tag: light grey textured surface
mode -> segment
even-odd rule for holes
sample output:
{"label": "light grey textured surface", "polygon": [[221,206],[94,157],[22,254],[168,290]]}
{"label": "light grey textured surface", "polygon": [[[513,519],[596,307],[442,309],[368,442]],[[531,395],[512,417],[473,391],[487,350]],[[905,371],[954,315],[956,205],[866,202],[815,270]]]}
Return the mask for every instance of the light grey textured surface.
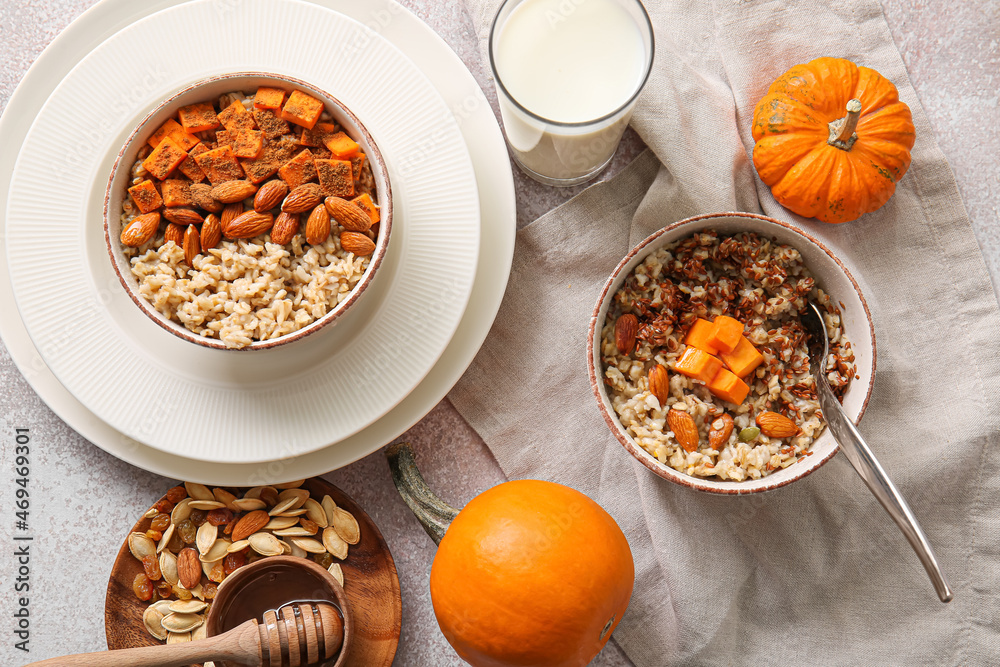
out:
{"label": "light grey textured surface", "polygon": [[[35,394],[0,345],[0,525],[0,645],[0,665],[18,665],[71,651],[98,650],[104,646],[103,619],[104,590],[115,552],[134,518],[173,482],[122,463],[88,443],[54,416]],[[965,3],[912,3],[905,0],[882,0],[888,24],[937,138],[955,173],[995,286],[1000,278],[1000,241],[998,211],[1000,136],[1000,9],[990,0]],[[396,559],[403,591],[404,623],[396,665],[461,665],[437,629],[427,593],[427,577],[435,549],[394,492],[380,452],[347,467],[326,476],[364,506],[382,530]],[[488,449],[445,400],[408,434],[430,483],[448,500],[459,505],[503,478]],[[0,0],[0,109],[4,106],[28,67],[47,44],[92,2],[85,0]],[[27,656],[13,650],[11,584],[15,571],[10,546],[14,428],[30,427],[33,442],[31,531],[38,537],[32,548],[32,653]],[[459,1],[407,0],[402,2],[435,29],[468,65],[492,101],[496,100],[468,17]],[[526,224],[581,190],[553,191],[516,173],[519,225]],[[609,173],[614,173],[642,149],[640,141],[630,132]],[[604,666],[629,664],[615,646],[609,645],[594,664]]]}

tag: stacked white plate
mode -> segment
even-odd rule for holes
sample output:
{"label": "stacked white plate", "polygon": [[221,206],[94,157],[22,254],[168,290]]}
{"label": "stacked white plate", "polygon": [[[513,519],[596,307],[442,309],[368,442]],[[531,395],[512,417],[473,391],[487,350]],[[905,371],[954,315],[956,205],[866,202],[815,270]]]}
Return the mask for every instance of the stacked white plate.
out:
{"label": "stacked white plate", "polygon": [[[482,91],[457,56],[428,27],[391,0],[356,2],[348,0],[200,0],[145,3],[105,0],[77,19],[38,59],[19,86],[0,121],[0,184],[4,252],[0,260],[0,310],[19,316],[0,318],[0,335],[27,381],[63,420],[102,449],[142,468],[173,477],[232,485],[300,478],[341,467],[381,447],[415,423],[445,395],[471,362],[494,320],[506,285],[514,245],[515,215],[512,178],[502,135]],[[233,71],[270,71],[305,79],[335,94],[363,120],[386,158],[393,186],[395,215],[390,250],[370,289],[336,325],[290,345],[249,353],[203,349],[168,334],[139,312],[121,289],[107,258],[102,229],[103,195],[115,155],[133,126],[164,97],[204,76]],[[203,26],[212,39],[195,39],[190,26]]]}

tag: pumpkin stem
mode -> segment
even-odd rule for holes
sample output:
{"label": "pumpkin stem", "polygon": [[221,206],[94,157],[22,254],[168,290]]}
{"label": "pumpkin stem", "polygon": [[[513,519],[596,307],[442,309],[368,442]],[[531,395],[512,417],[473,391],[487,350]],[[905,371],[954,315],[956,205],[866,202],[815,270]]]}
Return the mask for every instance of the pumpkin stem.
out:
{"label": "pumpkin stem", "polygon": [[417,468],[412,448],[408,443],[400,442],[389,446],[385,452],[396,489],[434,542],[439,545],[452,521],[458,515],[459,511],[442,500],[431,490]]}
{"label": "pumpkin stem", "polygon": [[840,149],[849,151],[857,139],[856,130],[862,107],[860,100],[856,99],[852,99],[846,104],[847,116],[837,120],[828,123],[829,133],[828,143]]}

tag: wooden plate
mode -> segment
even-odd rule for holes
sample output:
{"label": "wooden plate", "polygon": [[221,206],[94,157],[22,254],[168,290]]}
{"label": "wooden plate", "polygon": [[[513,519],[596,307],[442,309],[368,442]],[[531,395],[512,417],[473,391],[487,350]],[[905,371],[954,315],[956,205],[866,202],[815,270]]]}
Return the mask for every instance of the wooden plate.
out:
{"label": "wooden plate", "polygon": [[[370,517],[349,497],[338,488],[320,478],[310,478],[303,485],[317,500],[328,494],[335,502],[355,516],[361,529],[361,541],[350,547],[347,559],[341,563],[345,580],[345,590],[354,616],[355,632],[347,667],[388,667],[392,664],[400,637],[402,614],[400,586],[394,562],[384,538]],[[112,650],[162,644],[146,632],[141,618],[148,603],[138,600],[132,590],[132,581],[143,569],[127,548],[127,534],[113,566],[108,586],[105,608],[105,622],[108,648]],[[151,520],[142,518],[129,532],[145,532]]]}

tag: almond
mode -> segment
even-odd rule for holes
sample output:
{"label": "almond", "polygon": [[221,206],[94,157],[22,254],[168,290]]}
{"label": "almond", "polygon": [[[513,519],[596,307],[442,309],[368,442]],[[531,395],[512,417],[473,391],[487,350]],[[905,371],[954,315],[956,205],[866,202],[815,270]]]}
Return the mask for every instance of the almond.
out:
{"label": "almond", "polygon": [[225,206],[221,214],[221,224],[224,229],[234,219],[245,212],[245,210],[242,203],[233,203]]}
{"label": "almond", "polygon": [[300,215],[285,212],[281,212],[276,218],[273,226],[271,230],[271,241],[276,244],[283,245],[290,243],[299,230],[300,224]]}
{"label": "almond", "polygon": [[667,369],[662,365],[657,363],[652,366],[649,371],[648,378],[649,391],[657,398],[661,407],[665,406],[669,397],[669,379]]}
{"label": "almond", "polygon": [[273,224],[273,216],[269,213],[258,213],[255,211],[251,210],[243,213],[235,218],[227,225],[222,225],[222,232],[227,238],[234,239],[241,239],[252,238],[270,230]]}
{"label": "almond", "polygon": [[194,259],[201,252],[200,233],[197,227],[193,225],[189,225],[184,233],[183,246],[185,260],[189,267],[194,267]]}
{"label": "almond", "polygon": [[242,517],[236,524],[231,535],[232,541],[237,542],[247,538],[260,530],[271,520],[266,510],[256,510],[250,512]]}
{"label": "almond", "polygon": [[314,207],[307,220],[305,230],[305,234],[306,240],[309,244],[316,245],[324,243],[330,235],[331,227],[331,221],[325,205],[321,204]]}
{"label": "almond", "polygon": [[222,236],[222,228],[220,219],[215,214],[210,214],[206,217],[201,229],[200,242],[202,250],[208,250],[216,247],[220,241]]}
{"label": "almond", "polygon": [[371,218],[362,208],[351,202],[341,198],[332,196],[325,199],[325,205],[328,212],[345,230],[359,232],[363,232],[368,231],[372,224]]}
{"label": "almond", "polygon": [[159,212],[155,211],[135,217],[122,231],[120,238],[123,245],[134,247],[140,246],[152,239],[155,235],[159,227],[161,216]]}
{"label": "almond", "polygon": [[172,241],[179,247],[183,245],[184,233],[185,227],[173,223],[167,225],[164,236],[164,242]]}
{"label": "almond", "polygon": [[235,180],[225,182],[212,188],[211,193],[212,197],[222,203],[229,204],[242,201],[252,196],[257,192],[257,188],[252,182],[245,180]]}
{"label": "almond", "polygon": [[693,452],[698,448],[699,438],[698,428],[693,418],[689,413],[674,409],[670,409],[667,415],[667,422],[677,442],[688,452]]}
{"label": "almond", "polygon": [[189,590],[198,585],[201,579],[202,571],[202,567],[196,550],[189,547],[182,550],[177,557],[177,572],[180,585]]}
{"label": "almond", "polygon": [[717,451],[721,449],[729,439],[734,429],[734,420],[728,413],[724,413],[712,422],[708,436],[710,445],[712,449]]}
{"label": "almond", "polygon": [[637,318],[634,314],[628,313],[619,316],[615,324],[615,340],[618,351],[622,354],[629,355],[634,348],[638,329],[638,322]]}
{"label": "almond", "polygon": [[364,234],[362,233],[350,231],[343,231],[340,236],[341,247],[345,251],[360,257],[369,255],[373,253],[376,247],[375,243]]}
{"label": "almond", "polygon": [[297,187],[290,192],[282,203],[281,208],[282,212],[295,213],[300,213],[311,210],[322,201],[323,193],[318,183],[307,183]]}
{"label": "almond", "polygon": [[787,438],[797,434],[801,431],[796,424],[790,419],[782,414],[770,411],[765,411],[758,414],[755,421],[763,434],[772,438]]}
{"label": "almond", "polygon": [[274,179],[263,184],[256,194],[253,206],[255,211],[260,212],[268,211],[278,206],[289,192],[288,185],[283,181],[279,179]]}
{"label": "almond", "polygon": [[185,208],[169,208],[164,210],[163,216],[169,221],[178,225],[198,225],[202,224],[203,220],[201,216],[193,209]]}
{"label": "almond", "polygon": [[197,207],[212,213],[219,213],[223,208],[223,204],[215,198],[211,196],[212,186],[204,183],[192,183],[189,187],[192,203]]}

